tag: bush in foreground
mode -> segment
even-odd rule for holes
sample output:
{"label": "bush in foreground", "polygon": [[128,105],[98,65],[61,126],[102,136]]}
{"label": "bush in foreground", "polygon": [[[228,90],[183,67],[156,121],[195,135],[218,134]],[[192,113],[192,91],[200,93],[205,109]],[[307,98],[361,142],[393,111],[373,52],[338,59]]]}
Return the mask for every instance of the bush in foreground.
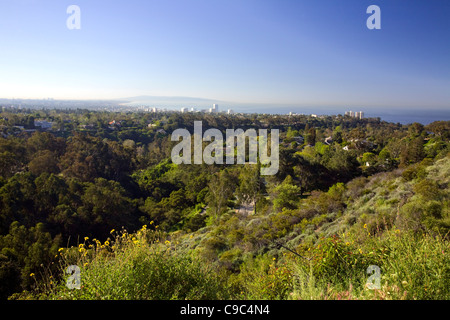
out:
{"label": "bush in foreground", "polygon": [[97,240],[90,241],[85,237],[85,242],[74,248],[60,249],[61,274],[65,274],[67,267],[73,265],[79,266],[80,284],[79,290],[67,285],[67,281],[73,284],[70,278],[75,276],[67,274],[54,286],[49,276],[46,283],[38,284],[35,297],[43,299],[71,299],[106,300],[125,299],[129,300],[152,299],[161,299],[165,300],[174,299],[223,299],[227,297],[221,278],[211,269],[190,256],[179,254],[169,240],[161,242],[157,232],[149,230],[145,226],[135,234],[129,234],[125,232],[115,233],[114,239],[103,243]]}

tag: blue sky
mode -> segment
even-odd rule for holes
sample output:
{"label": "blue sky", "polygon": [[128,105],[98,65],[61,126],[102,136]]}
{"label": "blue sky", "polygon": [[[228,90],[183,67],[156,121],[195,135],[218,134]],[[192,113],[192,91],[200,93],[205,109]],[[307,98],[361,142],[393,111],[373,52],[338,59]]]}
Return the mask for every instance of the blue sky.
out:
{"label": "blue sky", "polygon": [[[304,0],[148,0],[144,1],[64,0],[0,0],[0,98],[6,98],[105,99],[143,95],[188,96],[247,103],[286,103],[299,105],[413,107],[450,108],[450,2],[441,0]],[[381,9],[381,30],[370,30],[366,27],[367,7],[376,3]],[[70,30],[66,27],[67,7],[74,4],[81,8],[81,30]]]}

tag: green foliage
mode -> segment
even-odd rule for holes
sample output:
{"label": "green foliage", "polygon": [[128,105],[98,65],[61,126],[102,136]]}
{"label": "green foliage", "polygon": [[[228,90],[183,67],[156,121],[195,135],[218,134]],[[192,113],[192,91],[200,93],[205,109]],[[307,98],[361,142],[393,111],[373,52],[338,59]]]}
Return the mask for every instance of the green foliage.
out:
{"label": "green foliage", "polygon": [[292,272],[286,263],[275,261],[278,259],[268,256],[262,256],[257,258],[248,260],[242,265],[238,278],[241,284],[242,298],[262,300],[267,299],[271,300],[278,299],[286,299],[291,291],[293,286],[292,282],[293,278]]}
{"label": "green foliage", "polygon": [[273,195],[274,193],[273,205],[274,203],[274,210],[279,211],[283,209],[283,208],[292,209],[296,208],[299,195],[300,195],[300,188],[293,184],[293,180],[291,176],[288,176],[281,184],[274,188]]}
{"label": "green foliage", "polygon": [[135,234],[117,233],[111,242],[107,241],[103,244],[97,240],[81,244],[76,248],[69,248],[62,251],[61,268],[60,272],[64,274],[65,268],[72,262],[81,268],[81,290],[72,290],[66,287],[67,276],[58,284],[51,286],[51,295],[44,297],[52,299],[115,300],[119,299],[142,300],[199,299],[212,299],[227,298],[228,294],[225,288],[225,284],[218,274],[191,256],[178,254],[174,245],[168,240],[162,241],[159,234],[144,227]]}
{"label": "green foliage", "polygon": [[[333,299],[350,298],[367,299],[448,297],[448,233],[450,229],[449,193],[450,173],[448,121],[439,121],[424,127],[418,124],[405,126],[383,122],[376,119],[351,119],[347,117],[329,117],[246,115],[100,112],[80,109],[71,111],[67,110],[14,111],[5,114],[0,141],[0,295],[4,299],[14,293],[39,287],[40,291],[29,293],[43,298],[112,299],[217,299],[225,298],[250,299]],[[280,145],[280,171],[274,176],[260,176],[259,165],[176,165],[170,162],[170,133],[177,128],[186,128],[192,132],[194,120],[202,120],[204,129],[215,127],[223,132],[230,128],[278,128],[287,136]],[[69,247],[63,263],[79,264],[86,277],[86,291],[69,291],[64,284],[64,268],[56,270],[55,256],[60,245]],[[379,265],[382,270],[382,288],[376,292],[365,289],[367,263]],[[34,118],[46,118],[56,123],[52,130],[29,133],[11,126],[18,125],[32,128]],[[167,234],[170,245],[156,241],[155,233],[146,233],[138,228],[149,221]],[[77,247],[85,236],[111,242],[109,246]],[[123,243],[114,238],[114,249],[109,230],[122,227],[129,231]],[[304,145],[293,139],[300,134],[305,138]],[[325,143],[325,138],[331,136],[334,142]],[[162,127],[168,134],[157,133]]]}

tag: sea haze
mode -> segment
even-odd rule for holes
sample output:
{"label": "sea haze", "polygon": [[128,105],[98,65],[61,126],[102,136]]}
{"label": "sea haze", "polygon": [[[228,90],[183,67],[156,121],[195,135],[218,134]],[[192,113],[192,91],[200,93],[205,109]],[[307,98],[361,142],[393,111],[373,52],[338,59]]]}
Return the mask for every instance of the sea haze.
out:
{"label": "sea haze", "polygon": [[422,108],[392,107],[370,107],[316,106],[307,106],[280,104],[252,103],[242,103],[190,97],[173,97],[151,96],[141,96],[135,97],[120,99],[129,103],[126,104],[135,106],[142,105],[153,107],[166,108],[170,110],[179,110],[184,107],[190,108],[192,107],[198,110],[205,109],[212,107],[212,104],[219,104],[219,111],[226,111],[231,108],[234,112],[251,113],[284,114],[292,113],[310,115],[310,114],[323,115],[343,115],[347,111],[363,111],[366,117],[379,117],[384,121],[403,124],[407,124],[417,122],[425,125],[435,121],[450,121],[450,106],[446,108],[435,109],[426,107]]}
{"label": "sea haze", "polygon": [[[369,108],[359,107],[361,108],[343,107],[323,107],[319,106],[315,107],[282,107],[274,105],[269,107],[261,107],[243,108],[243,112],[273,113],[282,114],[289,114],[289,112],[301,114],[334,115],[343,114],[347,111],[363,111],[365,117],[379,118],[384,121],[403,124],[408,124],[416,122],[426,125],[435,121],[450,121],[450,107],[446,109],[433,109],[425,108],[421,109],[415,108],[387,108],[383,107],[377,108]],[[238,107],[235,111],[239,111]]]}

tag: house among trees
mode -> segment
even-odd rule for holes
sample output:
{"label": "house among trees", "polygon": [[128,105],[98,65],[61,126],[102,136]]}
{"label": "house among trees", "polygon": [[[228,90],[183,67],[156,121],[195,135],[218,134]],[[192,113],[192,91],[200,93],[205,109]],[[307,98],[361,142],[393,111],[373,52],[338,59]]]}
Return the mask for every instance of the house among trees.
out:
{"label": "house among trees", "polygon": [[333,140],[331,136],[330,136],[326,138],[325,138],[324,142],[326,143],[324,144],[331,145],[333,141]]}
{"label": "house among trees", "polygon": [[36,127],[40,127],[41,129],[46,130],[51,129],[53,125],[53,122],[51,122],[44,120],[35,120],[34,122],[34,126]]}

